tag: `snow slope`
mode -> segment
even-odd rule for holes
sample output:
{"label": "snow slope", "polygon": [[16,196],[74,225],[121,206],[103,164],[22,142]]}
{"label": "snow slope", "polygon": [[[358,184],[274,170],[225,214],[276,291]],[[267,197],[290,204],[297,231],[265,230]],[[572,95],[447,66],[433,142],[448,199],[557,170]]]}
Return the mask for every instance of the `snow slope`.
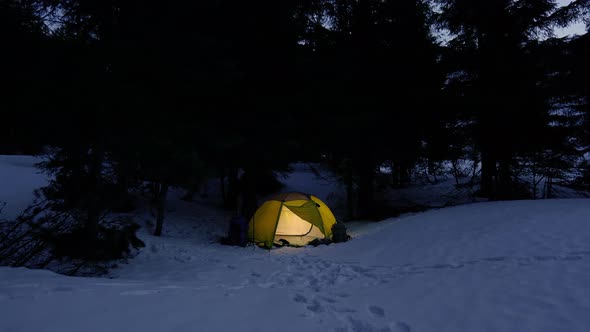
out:
{"label": "snow slope", "polygon": [[141,237],[147,245],[136,258],[114,270],[109,278],[80,278],[61,276],[48,271],[0,267],[0,331],[279,331],[445,331],[462,332],[483,331],[586,332],[590,326],[590,242],[590,199],[573,199],[479,203],[435,210],[372,223],[351,222],[346,225],[354,237],[352,241],[325,246],[266,250],[253,247],[229,247],[215,243],[216,238],[224,233],[229,215],[201,201],[191,203],[179,201],[173,194],[163,238],[150,236],[149,214],[142,217]]}
{"label": "snow slope", "polygon": [[47,177],[39,172],[34,166],[36,163],[41,162],[41,159],[36,157],[18,155],[14,156],[0,155],[0,204],[7,203],[0,216],[0,218],[14,218],[31,203],[33,196],[33,191],[47,183]]}

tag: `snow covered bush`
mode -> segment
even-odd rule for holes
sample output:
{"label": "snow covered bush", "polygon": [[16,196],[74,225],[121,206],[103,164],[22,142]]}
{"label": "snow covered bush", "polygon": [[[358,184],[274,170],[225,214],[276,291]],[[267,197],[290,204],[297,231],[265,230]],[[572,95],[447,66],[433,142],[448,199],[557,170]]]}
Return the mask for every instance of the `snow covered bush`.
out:
{"label": "snow covered bush", "polygon": [[54,201],[42,200],[32,205],[14,220],[0,220],[0,265],[17,266],[23,266],[33,268],[48,268],[64,274],[100,274],[106,272],[113,261],[130,257],[136,252],[132,251],[145,245],[135,234],[139,226],[128,217],[104,217],[100,219],[96,237],[91,237],[80,224],[76,217],[67,211],[57,209]]}

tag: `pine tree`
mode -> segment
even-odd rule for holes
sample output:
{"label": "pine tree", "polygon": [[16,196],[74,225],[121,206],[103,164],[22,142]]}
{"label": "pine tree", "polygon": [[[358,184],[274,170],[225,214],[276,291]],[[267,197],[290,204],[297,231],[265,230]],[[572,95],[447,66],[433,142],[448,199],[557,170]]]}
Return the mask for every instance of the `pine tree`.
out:
{"label": "pine tree", "polygon": [[320,113],[318,123],[330,123],[331,131],[321,140],[327,143],[324,148],[333,164],[343,171],[349,198],[349,209],[355,209],[354,216],[374,217],[377,209],[374,196],[376,175],[379,165],[388,160],[394,160],[396,164],[408,168],[415,159],[424,128],[430,125],[427,114],[432,112],[442,80],[436,62],[437,45],[430,33],[428,22],[431,13],[427,3],[422,1],[314,1],[308,8],[307,19],[301,41],[309,83],[306,93],[308,104],[315,112]]}
{"label": "pine tree", "polygon": [[457,67],[457,72],[465,74],[457,76],[464,78],[462,85],[465,92],[464,99],[468,100],[474,111],[473,116],[476,125],[477,141],[481,154],[482,169],[481,182],[481,195],[493,198],[507,198],[514,197],[514,157],[545,134],[549,123],[550,102],[548,97],[541,92],[544,70],[537,66],[539,55],[533,46],[537,43],[537,37],[548,31],[557,24],[564,24],[572,20],[574,16],[557,18],[556,2],[551,0],[541,1],[498,1],[476,2],[460,0],[442,0],[437,2],[441,7],[440,23],[453,35],[449,45],[465,65]]}

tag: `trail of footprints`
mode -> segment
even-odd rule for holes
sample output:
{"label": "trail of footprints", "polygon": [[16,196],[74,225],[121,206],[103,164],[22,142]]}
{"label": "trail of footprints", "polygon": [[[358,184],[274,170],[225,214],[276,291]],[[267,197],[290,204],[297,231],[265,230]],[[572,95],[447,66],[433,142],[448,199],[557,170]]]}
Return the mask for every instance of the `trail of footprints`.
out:
{"label": "trail of footprints", "polygon": [[[463,261],[456,264],[438,264],[421,266],[410,264],[389,267],[383,266],[365,267],[348,263],[340,263],[325,261],[316,257],[290,257],[286,264],[286,270],[275,272],[263,282],[252,281],[262,287],[293,287],[302,291],[293,295],[293,301],[304,306],[305,310],[303,317],[322,317],[329,316],[339,322],[333,332],[411,332],[412,328],[407,323],[399,321],[388,321],[386,311],[382,307],[373,304],[366,306],[366,314],[373,319],[369,321],[361,319],[362,313],[358,312],[358,308],[349,307],[339,302],[351,295],[344,293],[325,293],[333,291],[335,286],[355,280],[366,286],[384,283],[396,278],[442,270],[456,270],[475,265],[490,266],[506,265],[523,266],[557,261],[562,262],[582,260],[590,256],[590,251],[572,251],[563,255],[520,257],[506,257],[502,256]],[[307,295],[303,292],[311,292],[312,296]]]}
{"label": "trail of footprints", "polygon": [[[365,267],[349,263],[340,263],[327,261],[313,257],[290,257],[285,263],[286,269],[274,273],[266,278],[263,278],[258,274],[253,282],[264,288],[285,287],[298,287],[318,292],[323,289],[332,288],[337,285],[353,281],[359,281],[362,286],[371,286],[388,282],[394,279],[413,275],[445,270],[452,271],[474,266],[495,267],[502,265],[523,266],[553,262],[565,262],[586,259],[590,256],[590,251],[572,251],[562,255],[541,255],[526,257],[509,257],[501,256],[462,261],[451,264],[418,265],[408,264],[396,266],[377,266]],[[263,283],[261,279],[266,279]]]}
{"label": "trail of footprints", "polygon": [[388,321],[386,315],[385,309],[377,305],[370,305],[366,306],[367,312],[377,323],[367,321],[359,318],[360,314],[356,309],[348,307],[339,303],[342,299],[350,296],[345,293],[336,293],[328,295],[315,295],[310,298],[300,293],[293,295],[293,301],[302,304],[305,308],[307,312],[303,317],[315,317],[316,314],[319,317],[328,317],[336,322],[337,327],[334,328],[333,332],[411,332],[411,328],[407,323],[399,321]]}
{"label": "trail of footprints", "polygon": [[[584,251],[572,251],[562,255],[519,257],[509,257],[501,256],[462,261],[454,264],[419,265],[409,264],[394,266],[376,266],[366,267],[349,263],[341,263],[323,260],[316,257],[297,256],[285,258],[286,269],[277,271],[266,277],[254,271],[250,274],[245,283],[264,288],[287,287],[302,291],[293,296],[292,300],[297,303],[303,305],[306,311],[303,317],[324,316],[327,312],[345,326],[336,327],[333,332],[411,332],[411,328],[406,322],[387,322],[387,312],[381,307],[376,305],[368,305],[366,309],[369,316],[375,321],[382,321],[383,325],[375,326],[359,318],[360,314],[357,309],[343,305],[339,302],[350,295],[345,293],[331,293],[325,296],[326,292],[334,291],[336,286],[353,281],[360,281],[360,285],[369,286],[385,283],[398,278],[444,270],[449,271],[457,270],[472,266],[495,267],[502,265],[522,266],[552,262],[559,262],[576,261],[588,258],[590,254],[590,250]],[[303,292],[311,292],[313,296],[306,296]]]}

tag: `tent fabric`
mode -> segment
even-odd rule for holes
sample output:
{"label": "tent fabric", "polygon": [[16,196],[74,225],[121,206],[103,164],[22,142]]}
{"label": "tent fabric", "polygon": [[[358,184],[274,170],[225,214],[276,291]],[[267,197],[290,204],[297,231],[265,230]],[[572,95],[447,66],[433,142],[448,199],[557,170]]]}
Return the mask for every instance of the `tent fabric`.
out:
{"label": "tent fabric", "polygon": [[334,215],[328,206],[324,202],[314,195],[310,195],[311,200],[315,201],[319,205],[318,210],[323,221],[323,227],[326,233],[327,238],[332,236],[332,226],[337,222]]}
{"label": "tent fabric", "polygon": [[286,192],[288,193],[284,193],[278,194],[271,198],[271,200],[286,201],[292,201],[299,200],[308,201],[310,198],[310,196],[302,193],[296,192]]}
{"label": "tent fabric", "polygon": [[270,246],[274,241],[274,236],[282,205],[282,202],[276,201],[267,201],[256,211],[249,224],[248,237],[251,241],[260,242]]}
{"label": "tent fabric", "polygon": [[[322,218],[320,213],[314,201],[309,200],[300,205],[296,205],[289,202],[284,203],[285,208],[286,207],[300,218],[303,220],[316,226],[324,233],[324,227]],[[298,200],[294,202],[299,202]]]}
{"label": "tent fabric", "polygon": [[269,248],[280,239],[284,239],[293,244],[304,245],[317,238],[331,238],[332,234],[332,226],[336,223],[336,219],[327,205],[315,196],[296,192],[290,192],[277,195],[262,204],[254,214],[250,221],[248,231],[248,236],[249,240],[259,244],[263,244]]}

